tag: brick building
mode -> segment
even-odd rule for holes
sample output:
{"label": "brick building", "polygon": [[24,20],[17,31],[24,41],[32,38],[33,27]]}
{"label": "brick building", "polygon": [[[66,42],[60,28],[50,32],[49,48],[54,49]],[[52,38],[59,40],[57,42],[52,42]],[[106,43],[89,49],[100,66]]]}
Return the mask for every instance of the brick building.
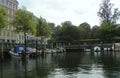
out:
{"label": "brick building", "polygon": [[[14,32],[13,31],[15,27],[14,26],[9,24],[7,27],[3,28],[1,32],[0,33],[0,40],[4,40],[4,42],[11,43],[24,43],[24,38],[25,40],[24,35],[21,31],[19,34]],[[18,6],[19,4],[17,0],[0,0],[0,4],[5,8],[8,14],[8,21],[14,20],[13,19],[13,17],[16,10],[17,12]],[[34,39],[35,37],[29,34],[27,35],[27,39]]]}
{"label": "brick building", "polygon": [[[2,29],[2,31],[0,32],[0,39],[5,41],[4,42],[9,42],[9,43],[18,43],[18,41],[21,41],[21,43],[23,43],[23,34],[16,34],[16,33],[12,32],[14,30],[15,27],[13,25],[10,25],[10,24],[6,27]],[[1,5],[5,8],[8,14],[8,21],[11,21],[13,19],[14,14],[16,10],[18,9],[18,5],[19,4],[17,0],[0,0]],[[21,40],[22,40],[22,41]]]}

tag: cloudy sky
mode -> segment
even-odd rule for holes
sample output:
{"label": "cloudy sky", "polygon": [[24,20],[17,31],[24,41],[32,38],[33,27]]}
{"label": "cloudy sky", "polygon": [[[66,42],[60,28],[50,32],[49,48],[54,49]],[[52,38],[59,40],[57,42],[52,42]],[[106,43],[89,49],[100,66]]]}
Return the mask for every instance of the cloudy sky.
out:
{"label": "cloudy sky", "polygon": [[[88,22],[91,26],[98,25],[99,25],[99,16],[98,18],[97,13],[99,10],[100,4],[102,0],[18,0],[19,4],[19,7],[24,6],[28,9],[26,10],[33,12],[35,16],[40,17],[40,16],[44,18],[49,22],[53,22],[57,25],[60,25],[62,22],[67,21],[71,21],[72,23],[73,24],[78,26],[80,24],[84,22]],[[117,8],[120,8],[120,1],[118,0],[111,0],[111,3],[113,3],[116,5],[113,7]]]}

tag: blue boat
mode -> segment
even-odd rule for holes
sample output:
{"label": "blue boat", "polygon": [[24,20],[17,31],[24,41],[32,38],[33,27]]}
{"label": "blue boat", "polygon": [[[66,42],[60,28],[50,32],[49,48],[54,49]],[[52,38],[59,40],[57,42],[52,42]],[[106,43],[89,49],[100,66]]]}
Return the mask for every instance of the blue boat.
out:
{"label": "blue boat", "polygon": [[17,58],[21,59],[23,56],[25,52],[24,49],[25,51],[25,46],[21,45],[15,45],[10,52],[9,50],[10,55],[11,53],[11,57],[16,58]]}
{"label": "blue boat", "polygon": [[[22,58],[31,56],[36,55],[36,48],[26,47],[26,53],[25,50],[25,46],[23,45],[15,45],[9,52],[11,55],[11,57],[18,58]],[[40,50],[37,50],[38,54],[37,52],[38,56],[41,52]]]}

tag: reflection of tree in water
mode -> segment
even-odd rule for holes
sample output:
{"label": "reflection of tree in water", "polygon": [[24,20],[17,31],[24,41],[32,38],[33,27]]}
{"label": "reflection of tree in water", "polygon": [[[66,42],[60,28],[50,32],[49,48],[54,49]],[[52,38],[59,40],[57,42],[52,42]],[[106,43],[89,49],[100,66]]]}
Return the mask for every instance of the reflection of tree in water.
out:
{"label": "reflection of tree in water", "polygon": [[[61,57],[61,55],[58,56],[56,55],[56,57],[53,58],[54,61],[55,62],[55,64],[58,64],[58,66],[59,68],[64,68],[64,70],[66,70],[66,72],[72,72],[73,70],[74,72],[78,72],[80,70],[78,68],[81,62],[81,59],[83,56],[82,56],[83,54],[82,53],[66,53],[64,56]],[[61,58],[60,58],[61,57]]]}
{"label": "reflection of tree in water", "polygon": [[[4,73],[6,73],[6,75],[9,75],[10,78],[50,78],[56,78],[60,75],[63,75],[61,76],[65,77],[65,75],[71,76],[76,76],[76,74],[80,74],[81,76],[81,73],[86,75],[93,74],[91,75],[96,74],[102,75],[106,78],[119,78],[120,64],[119,56],[116,58],[111,54],[113,53],[106,53],[108,52],[91,54],[90,52],[88,53],[70,53],[50,54],[46,54],[46,56],[42,57],[40,56],[39,58],[35,59],[36,58],[30,59],[26,62],[23,61],[22,63],[17,60],[18,65],[20,62],[20,68],[17,68],[17,70],[14,66],[14,62],[16,62],[12,60],[11,62],[5,61],[5,63],[2,63],[6,66],[7,64],[7,68],[11,68],[9,69],[4,69]],[[0,68],[2,68],[1,63],[0,64]],[[7,78],[8,76],[2,75]],[[0,75],[2,72],[1,71],[0,69]],[[9,71],[14,71],[12,72],[7,72]],[[120,54],[117,53],[116,55],[118,55]],[[1,78],[2,78],[1,74],[0,77]],[[10,65],[8,64],[13,63]],[[77,77],[73,77],[74,78],[76,78]],[[12,65],[12,69],[11,67]]]}
{"label": "reflection of tree in water", "polygon": [[0,78],[3,78],[3,63],[1,57],[0,60]]}
{"label": "reflection of tree in water", "polygon": [[79,54],[77,57],[73,55],[69,54],[65,55],[67,54],[52,54],[54,55],[48,54],[50,55],[46,55],[46,57],[37,59],[36,62],[36,69],[35,69],[31,72],[35,73],[33,75],[34,78],[40,78],[38,77],[43,78],[47,78],[50,74],[51,76],[52,72],[55,72],[57,68],[59,69],[64,68],[68,71],[78,71],[77,67],[79,66],[80,61],[78,59],[82,58],[81,57]]}
{"label": "reflection of tree in water", "polygon": [[47,59],[46,57],[41,57],[36,59],[36,65],[35,63],[36,67],[36,68],[32,70],[32,77],[30,78],[48,78],[46,77],[50,74],[51,68],[50,64],[52,63],[50,63],[51,61],[46,61],[49,59],[50,60],[50,58]]}
{"label": "reflection of tree in water", "polygon": [[[104,76],[107,78],[120,78],[119,73],[120,75],[119,70],[120,72],[120,59],[117,59],[115,55],[114,57],[114,53],[110,52],[107,52],[101,55],[101,59],[103,64]],[[115,54],[117,55],[120,53]]]}

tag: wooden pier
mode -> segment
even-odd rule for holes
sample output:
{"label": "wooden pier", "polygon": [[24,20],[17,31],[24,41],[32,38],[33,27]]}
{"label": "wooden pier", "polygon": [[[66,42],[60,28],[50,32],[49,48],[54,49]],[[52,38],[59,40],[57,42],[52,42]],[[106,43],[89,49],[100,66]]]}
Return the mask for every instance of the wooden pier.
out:
{"label": "wooden pier", "polygon": [[111,50],[113,45],[111,44],[90,44],[86,45],[82,44],[84,45],[69,45],[65,47],[65,48],[67,52],[74,51],[82,51],[82,52],[86,50],[84,49],[90,49],[90,51],[93,51],[95,46],[97,46],[101,48],[101,50],[107,49],[105,50]]}

